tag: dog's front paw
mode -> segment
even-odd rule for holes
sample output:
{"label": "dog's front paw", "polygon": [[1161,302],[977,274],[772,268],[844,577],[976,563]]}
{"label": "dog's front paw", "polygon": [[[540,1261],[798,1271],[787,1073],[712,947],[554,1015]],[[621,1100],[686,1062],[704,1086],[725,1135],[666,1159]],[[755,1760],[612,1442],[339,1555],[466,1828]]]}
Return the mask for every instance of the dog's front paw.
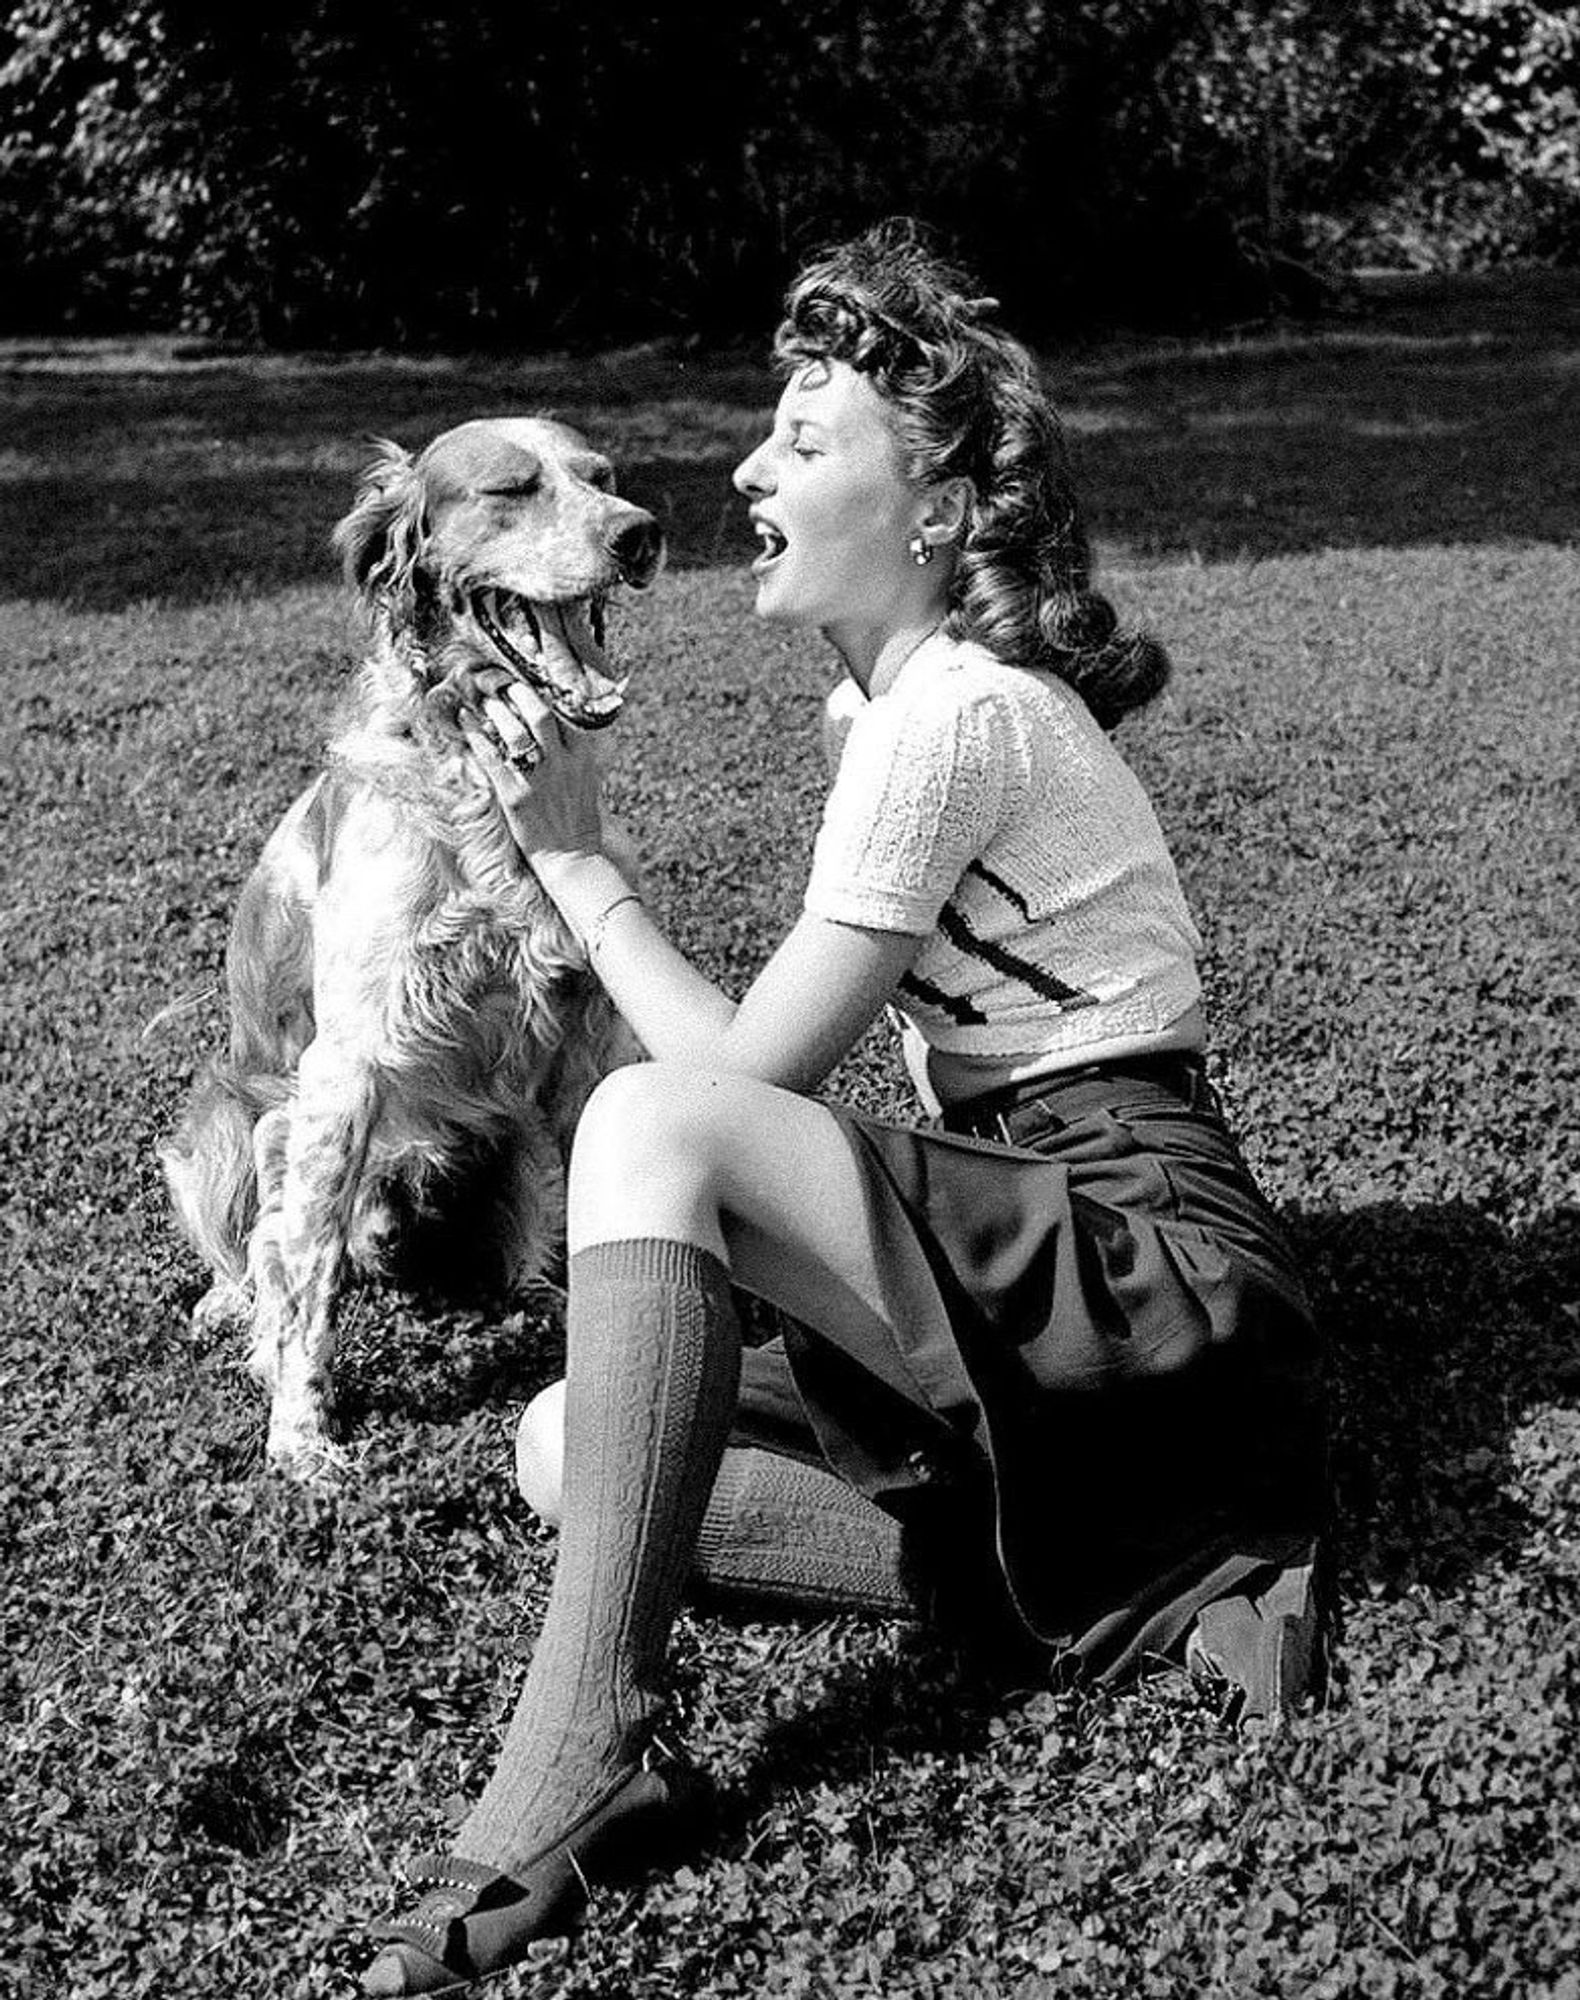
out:
{"label": "dog's front paw", "polygon": [[250,1325],[253,1307],[251,1287],[224,1279],[216,1281],[193,1309],[190,1321],[192,1331],[201,1337],[208,1338],[221,1335],[232,1336]]}
{"label": "dog's front paw", "polygon": [[282,1425],[271,1422],[265,1453],[271,1468],[298,1484],[326,1491],[335,1490],[344,1484],[351,1465],[350,1454],[319,1428],[297,1424]]}

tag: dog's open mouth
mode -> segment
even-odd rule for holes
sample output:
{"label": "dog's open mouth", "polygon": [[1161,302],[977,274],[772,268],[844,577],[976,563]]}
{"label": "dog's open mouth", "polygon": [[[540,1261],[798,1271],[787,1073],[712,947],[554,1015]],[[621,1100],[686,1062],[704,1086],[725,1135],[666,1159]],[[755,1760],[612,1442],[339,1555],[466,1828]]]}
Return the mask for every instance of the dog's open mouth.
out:
{"label": "dog's open mouth", "polygon": [[502,660],[531,685],[563,721],[583,729],[602,729],[614,720],[622,708],[628,676],[615,674],[604,650],[604,609],[598,597],[536,603],[501,588],[487,587],[471,594],[470,605],[475,619]]}

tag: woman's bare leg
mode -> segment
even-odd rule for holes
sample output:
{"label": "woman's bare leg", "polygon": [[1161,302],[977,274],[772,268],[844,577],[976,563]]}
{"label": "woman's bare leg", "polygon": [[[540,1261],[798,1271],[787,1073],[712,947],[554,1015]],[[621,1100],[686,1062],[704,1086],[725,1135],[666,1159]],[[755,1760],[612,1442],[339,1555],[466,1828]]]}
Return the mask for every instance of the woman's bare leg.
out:
{"label": "woman's bare leg", "polygon": [[867,1353],[889,1330],[887,1293],[869,1228],[861,1175],[837,1119],[818,1102],[748,1078],[699,1072],[664,1064],[641,1064],[619,1070],[598,1086],[578,1128],[570,1175],[568,1229],[571,1252],[594,1243],[644,1234],[692,1242],[726,1261],[737,1284]]}

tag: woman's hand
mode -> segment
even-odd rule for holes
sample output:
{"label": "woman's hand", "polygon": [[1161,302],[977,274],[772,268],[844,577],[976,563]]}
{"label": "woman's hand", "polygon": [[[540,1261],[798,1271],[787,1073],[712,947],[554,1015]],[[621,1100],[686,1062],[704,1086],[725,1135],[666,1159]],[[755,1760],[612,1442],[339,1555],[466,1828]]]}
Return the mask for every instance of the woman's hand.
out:
{"label": "woman's hand", "polygon": [[886,1001],[923,944],[920,936],[843,925],[804,913],[756,978],[738,1007],[666,939],[645,910],[610,847],[601,812],[599,746],[583,732],[563,726],[533,690],[515,680],[458,713],[471,753],[491,786],[518,849],[587,951],[592,968],[650,1055],[753,1076],[791,1090],[810,1092],[851,1048]]}
{"label": "woman's hand", "polygon": [[604,851],[600,763],[596,745],[586,732],[563,726],[553,712],[525,682],[513,680],[499,692],[482,696],[479,712],[463,708],[457,717],[471,752],[494,793],[513,838],[524,859],[541,874],[558,859],[600,854]]}

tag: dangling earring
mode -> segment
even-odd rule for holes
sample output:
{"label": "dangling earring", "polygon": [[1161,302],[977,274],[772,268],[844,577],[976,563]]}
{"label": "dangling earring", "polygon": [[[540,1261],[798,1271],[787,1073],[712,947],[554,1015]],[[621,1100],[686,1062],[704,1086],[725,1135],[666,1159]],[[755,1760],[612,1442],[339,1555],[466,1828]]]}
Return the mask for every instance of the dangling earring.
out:
{"label": "dangling earring", "polygon": [[935,552],[919,529],[911,536],[908,546],[913,562],[919,567],[927,566],[933,560]]}

